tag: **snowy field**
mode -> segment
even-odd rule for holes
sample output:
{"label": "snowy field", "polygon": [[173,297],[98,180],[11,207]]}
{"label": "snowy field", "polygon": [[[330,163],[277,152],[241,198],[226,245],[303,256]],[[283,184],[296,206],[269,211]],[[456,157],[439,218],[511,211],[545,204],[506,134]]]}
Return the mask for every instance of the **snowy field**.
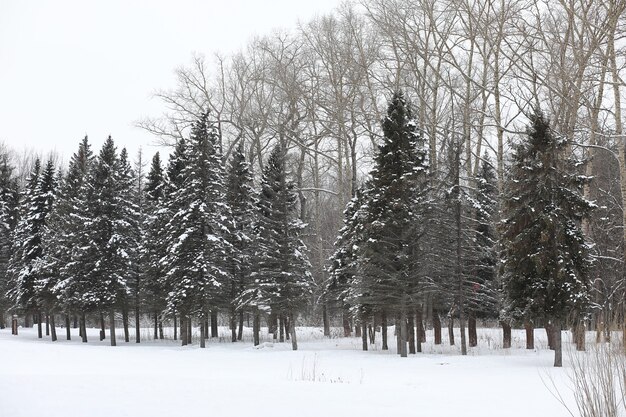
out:
{"label": "snowy field", "polygon": [[[565,417],[570,415],[545,386],[557,387],[564,400],[573,406],[568,367],[570,345],[564,335],[564,369],[552,369],[553,353],[547,349],[544,329],[536,330],[536,351],[524,350],[523,330],[513,331],[513,348],[505,351],[500,348],[501,334],[499,329],[479,329],[479,346],[470,350],[468,356],[462,358],[458,347],[447,346],[447,332],[442,346],[433,346],[431,331],[423,353],[402,359],[395,354],[395,346],[390,336],[390,352],[380,350],[380,334],[369,352],[360,351],[361,341],[356,338],[324,338],[319,328],[299,328],[299,351],[291,351],[291,343],[271,344],[268,339],[258,348],[253,347],[248,333],[246,343],[227,342],[228,329],[220,327],[221,337],[209,341],[205,350],[196,345],[184,348],[172,340],[123,343],[122,333],[118,333],[118,347],[109,347],[109,340],[98,341],[98,329],[89,329],[89,344],[80,343],[76,329],[72,329],[72,341],[60,340],[54,344],[47,339],[37,340],[36,329],[20,329],[20,336],[12,336],[10,329],[0,330],[0,394],[0,417],[81,417],[142,416],[159,417],[186,416],[269,416],[273,417],[320,416],[340,416],[379,417],[387,415],[438,417],[542,416]],[[65,339],[65,329],[58,329],[59,337]],[[151,330],[143,329],[142,334],[148,338]]]}

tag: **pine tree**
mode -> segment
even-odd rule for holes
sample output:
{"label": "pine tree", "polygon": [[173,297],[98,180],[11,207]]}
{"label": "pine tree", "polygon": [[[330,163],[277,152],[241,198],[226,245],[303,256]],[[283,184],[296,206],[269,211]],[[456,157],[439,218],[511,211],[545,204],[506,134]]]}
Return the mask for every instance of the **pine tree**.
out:
{"label": "pine tree", "polygon": [[[219,138],[217,132],[208,124],[208,114],[206,114],[194,124],[186,151],[187,164],[182,167],[180,175],[174,178],[181,185],[168,199],[177,210],[170,209],[173,215],[167,226],[167,254],[165,259],[170,290],[167,299],[169,312],[177,311],[188,320],[199,318],[202,324],[206,318],[208,309],[220,304],[216,296],[230,280],[227,261],[230,255],[230,245],[225,238],[232,226],[230,210],[225,200],[225,175],[218,149]],[[204,337],[201,337],[201,347],[204,347]]]}
{"label": "pine tree", "polygon": [[419,239],[423,231],[424,217],[428,208],[428,166],[424,146],[410,108],[402,93],[395,93],[389,105],[387,115],[382,124],[384,139],[375,158],[375,165],[365,191],[364,202],[361,206],[363,227],[363,239],[358,251],[358,280],[353,284],[354,304],[364,318],[377,311],[388,310],[400,315],[400,354],[406,357],[407,325],[408,315],[418,304],[420,296],[420,258]]}
{"label": "pine tree", "polygon": [[5,324],[5,314],[11,306],[10,301],[7,297],[7,293],[9,290],[9,264],[12,252],[13,242],[12,235],[17,222],[18,192],[16,179],[13,174],[14,168],[11,164],[7,153],[3,153],[0,157],[0,328],[4,328]]}
{"label": "pine tree", "polygon": [[554,332],[555,366],[562,366],[561,339],[561,325],[569,313],[585,314],[590,302],[588,272],[590,260],[580,225],[581,219],[593,208],[593,204],[582,197],[581,189],[587,178],[577,175],[575,168],[579,162],[564,153],[566,141],[556,136],[542,113],[531,115],[527,141],[520,144],[515,149],[511,171],[504,200],[504,219],[502,223],[502,276],[506,297],[506,311],[517,320],[544,320],[550,323]]}
{"label": "pine tree", "polygon": [[[251,280],[242,297],[248,305],[260,311],[271,312],[290,321],[292,348],[297,350],[297,341],[295,327],[295,319],[298,312],[302,309],[311,293],[312,277],[309,271],[310,266],[306,253],[306,248],[299,237],[304,226],[297,214],[297,197],[294,191],[294,184],[288,177],[285,164],[286,152],[281,145],[277,145],[270,154],[262,176],[259,200],[259,216],[256,228],[257,252],[255,259],[255,267],[251,275]],[[258,323],[255,327],[255,343],[258,343]]]}
{"label": "pine tree", "polygon": [[[227,201],[231,209],[234,225],[230,238],[233,250],[231,269],[232,279],[230,285],[230,292],[228,296],[231,312],[231,341],[241,340],[243,313],[242,309],[238,307],[239,300],[246,285],[250,274],[255,247],[254,231],[253,227],[257,219],[257,211],[258,197],[253,185],[253,175],[250,165],[245,158],[243,143],[242,141],[234,151],[227,170]],[[236,315],[238,309],[240,314],[239,335],[236,334]]]}

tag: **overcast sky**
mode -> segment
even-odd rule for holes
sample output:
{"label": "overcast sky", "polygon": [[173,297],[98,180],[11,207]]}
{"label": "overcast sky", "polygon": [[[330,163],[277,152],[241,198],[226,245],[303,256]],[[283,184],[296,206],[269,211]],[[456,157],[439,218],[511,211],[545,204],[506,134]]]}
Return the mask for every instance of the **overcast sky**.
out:
{"label": "overcast sky", "polygon": [[55,149],[67,161],[84,135],[88,134],[95,150],[99,149],[105,137],[110,133],[119,145],[125,145],[134,154],[140,145],[151,154],[153,137],[132,125],[143,116],[160,114],[162,106],[150,95],[155,89],[174,87],[174,68],[190,62],[193,52],[210,56],[215,50],[227,54],[243,47],[253,35],[269,33],[273,28],[295,28],[298,20],[305,21],[315,15],[331,11],[339,4],[339,0],[130,0],[88,1],[80,0],[0,0],[0,140],[19,151],[29,147],[43,154]]}

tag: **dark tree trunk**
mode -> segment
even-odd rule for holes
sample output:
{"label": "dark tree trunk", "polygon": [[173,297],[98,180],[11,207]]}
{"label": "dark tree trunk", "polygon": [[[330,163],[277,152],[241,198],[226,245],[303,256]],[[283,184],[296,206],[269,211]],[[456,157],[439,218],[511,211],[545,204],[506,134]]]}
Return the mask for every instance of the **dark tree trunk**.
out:
{"label": "dark tree trunk", "polygon": [[75,328],[75,329],[79,327],[78,323],[78,319],[77,315],[73,315],[73,328]]}
{"label": "dark tree trunk", "polygon": [[425,340],[425,330],[423,326],[423,317],[422,308],[417,308],[416,311],[416,352],[422,352],[422,344]]}
{"label": "dark tree trunk", "polygon": [[213,338],[217,338],[218,336],[218,311],[214,309],[211,313],[211,337]]}
{"label": "dark tree trunk", "polygon": [[55,324],[55,319],[54,314],[50,314],[49,317],[50,328],[51,336],[51,340],[53,341],[57,341],[57,336]]}
{"label": "dark tree trunk", "polygon": [[162,340],[164,339],[163,322],[161,318],[159,320],[159,326],[158,324],[159,330],[159,339]]}
{"label": "dark tree trunk", "polygon": [[254,346],[256,346],[260,344],[260,316],[258,311],[254,311],[253,326],[253,342]]}
{"label": "dark tree trunk", "polygon": [[101,326],[100,333],[100,341],[105,340],[105,329],[106,331],[104,316],[102,312],[100,314],[100,328]]}
{"label": "dark tree trunk", "polygon": [[231,338],[231,342],[235,343],[237,340],[237,327],[236,318],[237,320],[236,312],[233,307],[231,311],[230,320]]}
{"label": "dark tree trunk", "polygon": [[177,330],[178,332],[177,323],[177,318],[176,313],[174,313],[173,320],[174,333],[173,338],[174,336],[174,340],[177,340]]}
{"label": "dark tree trunk", "polygon": [[158,315],[155,311],[154,313],[154,324],[153,335],[153,339],[156,340],[158,339]]}
{"label": "dark tree trunk", "polygon": [[355,337],[362,337],[361,325],[360,321],[356,321],[355,328]]}
{"label": "dark tree trunk", "polygon": [[449,342],[451,346],[454,346],[455,345],[455,341],[453,328],[454,324],[454,319],[452,316],[448,318],[448,328]]}
{"label": "dark tree trunk", "polygon": [[576,322],[575,333],[575,337],[576,347],[577,351],[585,351],[585,341],[586,331],[584,322],[580,319],[577,319]]}
{"label": "dark tree trunk", "polygon": [[286,316],[285,319],[285,332],[286,340],[290,340],[290,328],[292,324],[291,322],[291,318],[290,316]]}
{"label": "dark tree trunk", "polygon": [[294,351],[298,349],[297,338],[295,322],[295,316],[293,312],[289,313],[289,318],[291,334],[292,350],[295,350]]}
{"label": "dark tree trunk", "polygon": [[554,367],[562,367],[562,347],[561,330],[561,326],[560,322],[552,324],[553,337],[555,356],[554,363]]}
{"label": "dark tree trunk", "polygon": [[45,317],[46,336],[50,336],[50,319],[49,314],[46,314]]}
{"label": "dark tree trunk", "polygon": [[42,316],[41,312],[38,312],[37,318],[38,332],[38,338],[40,338],[40,340],[43,336],[42,327]]}
{"label": "dark tree trunk", "polygon": [[30,314],[26,314],[24,318],[24,327],[27,328],[31,327],[30,322]]}
{"label": "dark tree trunk", "polygon": [[204,348],[206,347],[205,342],[206,344],[206,327],[204,324],[206,320],[203,315],[200,319],[201,326],[200,327],[200,348]]}
{"label": "dark tree trunk", "polygon": [[192,320],[190,316],[187,321],[187,334],[186,332],[187,340],[188,344],[192,345]]}
{"label": "dark tree trunk", "polygon": [[86,317],[84,311],[81,315],[80,323],[81,331],[81,335],[82,341],[83,343],[87,343],[86,323]]}
{"label": "dark tree trunk", "polygon": [[324,336],[329,337],[330,337],[330,322],[328,314],[328,310],[325,302],[323,305],[323,322]]}
{"label": "dark tree trunk", "polygon": [[409,353],[411,354],[415,354],[416,352],[416,333],[413,313],[408,315],[408,320],[407,324],[408,328]]}
{"label": "dark tree trunk", "polygon": [[186,347],[187,343],[187,338],[186,334],[187,330],[186,319],[181,314],[180,323],[180,333],[181,345]]}
{"label": "dark tree trunk", "polygon": [[503,331],[503,348],[508,349],[506,348],[511,348],[511,338],[512,340],[511,331],[511,325],[508,323],[503,321],[501,323]]}
{"label": "dark tree trunk", "polygon": [[388,328],[386,312],[384,310],[381,315],[381,322],[382,344],[382,350],[388,350],[388,331],[387,326]]}
{"label": "dark tree trunk", "polygon": [[128,343],[130,339],[129,332],[129,316],[128,311],[125,307],[122,311],[123,324],[124,332],[124,339],[125,343]]}
{"label": "dark tree trunk", "polygon": [[268,333],[273,334],[277,333],[278,327],[277,325],[278,321],[278,317],[277,313],[273,312],[271,312],[268,319],[267,318],[268,329]]}
{"label": "dark tree trunk", "polygon": [[243,311],[239,313],[239,327],[237,336],[237,340],[240,341],[242,340],[243,334],[244,319],[244,315]]}
{"label": "dark tree trunk", "polygon": [[283,314],[281,314],[279,318],[279,342],[281,342],[281,343],[285,341],[285,318]]}
{"label": "dark tree trunk", "polygon": [[[208,318],[201,322],[202,327],[203,325],[205,330],[204,336],[206,340],[207,339],[209,338],[209,326],[210,328],[209,322],[209,318]],[[211,323],[211,327],[212,329],[212,325]]]}
{"label": "dark tree trunk", "polygon": [[408,337],[407,332],[407,316],[406,311],[404,307],[402,307],[400,318],[400,328],[398,334],[400,341],[400,353],[399,351],[401,357],[408,357],[407,350],[407,341]]}
{"label": "dark tree trunk", "polygon": [[529,321],[525,321],[524,323],[526,339],[526,349],[533,350],[534,348],[534,329],[533,325]]}
{"label": "dark tree trunk", "polygon": [[18,335],[18,320],[16,316],[13,316],[12,318],[11,325],[12,331],[12,335]]}
{"label": "dark tree trunk", "polygon": [[434,341],[434,345],[438,345],[442,344],[442,327],[440,318],[438,313],[434,308],[433,310],[433,321]]}
{"label": "dark tree trunk", "polygon": [[362,348],[363,352],[368,350],[368,346],[367,327],[367,323],[365,319],[361,319],[362,327],[361,335],[362,343]]}
{"label": "dark tree trunk", "polygon": [[115,325],[115,319],[114,312],[115,311],[111,310],[109,315],[110,317],[110,338],[111,346],[116,346],[116,342]]}
{"label": "dark tree trunk", "polygon": [[352,332],[350,324],[349,316],[349,312],[344,308],[342,320],[343,324],[344,333],[344,337],[350,337]]}
{"label": "dark tree trunk", "polygon": [[65,318],[66,330],[66,338],[67,340],[71,340],[71,333],[70,324],[71,326],[70,318],[69,314],[66,314]]}
{"label": "dark tree trunk", "polygon": [[476,347],[477,345],[477,327],[476,318],[473,311],[470,311],[468,315],[468,339],[469,347]]}
{"label": "dark tree trunk", "polygon": [[548,346],[550,350],[554,350],[555,348],[555,344],[553,339],[554,333],[552,328],[552,324],[548,322],[545,326],[548,342]]}
{"label": "dark tree trunk", "polygon": [[140,324],[140,313],[139,302],[137,302],[135,306],[135,335],[136,343],[140,343],[141,339]]}

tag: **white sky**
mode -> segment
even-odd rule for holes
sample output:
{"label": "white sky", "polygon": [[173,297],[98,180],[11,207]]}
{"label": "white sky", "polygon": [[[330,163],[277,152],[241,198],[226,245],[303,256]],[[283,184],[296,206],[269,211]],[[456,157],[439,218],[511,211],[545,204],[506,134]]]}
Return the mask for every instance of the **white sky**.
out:
{"label": "white sky", "polygon": [[98,151],[106,136],[111,134],[119,147],[126,146],[133,156],[140,145],[151,155],[153,137],[132,124],[143,116],[160,114],[162,108],[157,99],[151,99],[151,93],[157,89],[174,87],[174,68],[190,63],[193,52],[208,56],[217,51],[227,54],[243,47],[253,35],[269,33],[274,28],[294,28],[299,20],[306,21],[314,15],[329,12],[339,4],[339,0],[111,0],[104,1],[66,0],[0,0],[0,140],[16,150],[33,149],[43,155],[54,149],[67,161],[84,135],[88,134],[94,150]]}

